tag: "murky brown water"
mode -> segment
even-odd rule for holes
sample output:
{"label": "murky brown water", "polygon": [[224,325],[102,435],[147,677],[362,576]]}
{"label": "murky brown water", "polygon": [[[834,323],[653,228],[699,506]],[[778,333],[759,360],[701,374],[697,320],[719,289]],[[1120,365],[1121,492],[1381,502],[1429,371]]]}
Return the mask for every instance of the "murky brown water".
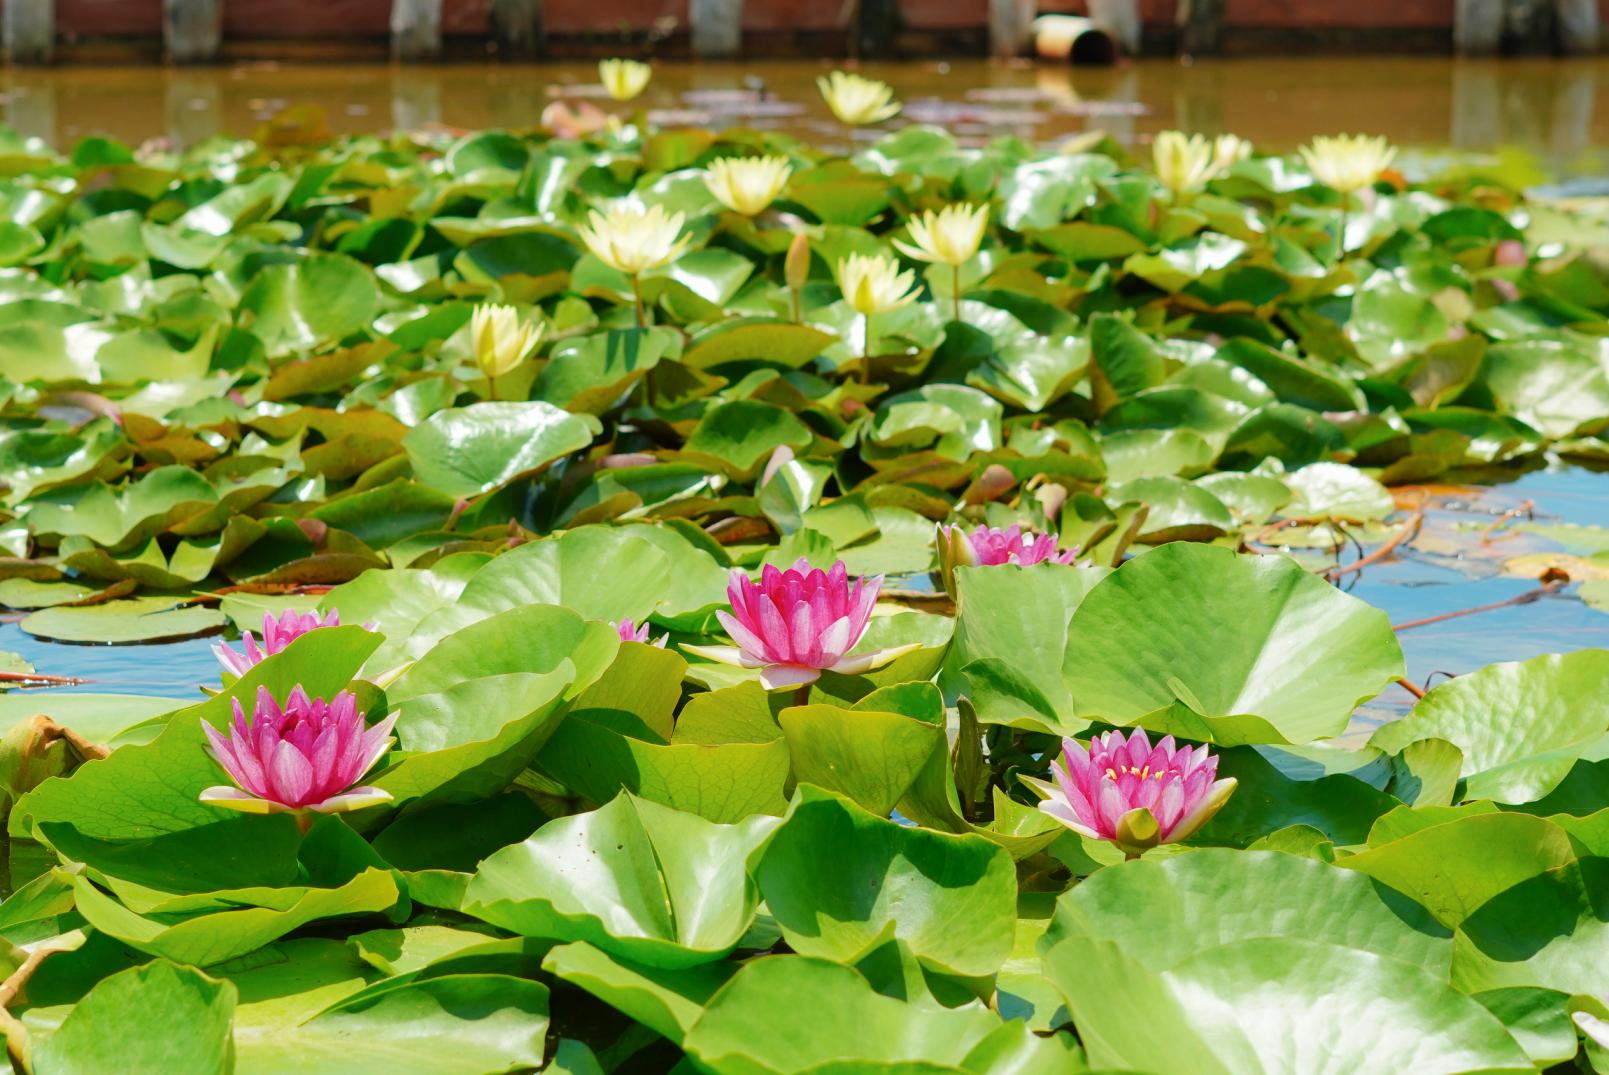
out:
{"label": "murky brown water", "polygon": [[[1483,61],[1394,57],[1247,59],[1193,63],[1154,59],[1103,69],[979,61],[867,64],[861,70],[890,81],[907,103],[906,118],[941,123],[968,139],[1008,133],[1046,141],[1098,127],[1131,143],[1164,128],[1237,133],[1274,150],[1287,150],[1315,134],[1349,129],[1380,133],[1403,145],[1483,150],[1507,143],[1533,150],[1565,173],[1589,172],[1603,163],[1591,148],[1609,146],[1609,59]],[[95,132],[134,142],[164,136],[184,145],[216,133],[243,133],[288,104],[317,103],[337,133],[440,124],[459,128],[533,126],[547,102],[594,93],[595,69],[589,64],[415,66],[253,63],[206,69],[106,66],[46,70],[13,68],[0,76],[6,118],[22,130],[61,145]],[[828,141],[844,137],[824,109],[812,83],[831,61],[661,64],[645,101],[664,123],[768,125]]]}

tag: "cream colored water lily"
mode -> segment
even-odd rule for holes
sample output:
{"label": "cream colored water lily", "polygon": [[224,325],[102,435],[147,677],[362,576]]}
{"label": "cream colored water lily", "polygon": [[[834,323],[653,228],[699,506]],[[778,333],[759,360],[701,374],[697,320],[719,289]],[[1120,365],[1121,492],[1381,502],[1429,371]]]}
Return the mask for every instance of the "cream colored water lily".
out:
{"label": "cream colored water lily", "polygon": [[906,255],[917,260],[960,267],[977,254],[986,230],[989,213],[988,205],[954,204],[937,211],[927,210],[912,218],[908,224],[911,243],[894,240],[893,245]]}
{"label": "cream colored water lily", "polygon": [[512,371],[529,356],[541,340],[545,327],[543,323],[524,320],[512,306],[493,304],[479,304],[472,311],[470,330],[477,365],[490,382],[489,394],[495,391],[495,379]]}
{"label": "cream colored water lily", "polygon": [[781,192],[793,171],[786,158],[778,155],[753,158],[723,158],[711,162],[706,169],[705,182],[712,195],[731,211],[751,217],[763,212]]}
{"label": "cream colored water lily", "polygon": [[1300,155],[1318,181],[1343,194],[1351,194],[1370,186],[1395,157],[1397,151],[1383,137],[1359,135],[1340,135],[1336,136],[1318,136],[1300,150]]}
{"label": "cream colored water lily", "polygon": [[882,81],[840,71],[834,71],[830,75],[818,78],[818,87],[829,108],[841,122],[852,125],[864,125],[883,121],[899,113],[902,104],[893,98],[893,88]]}
{"label": "cream colored water lily", "polygon": [[1152,143],[1153,166],[1159,181],[1175,195],[1200,188],[1214,175],[1214,146],[1199,134],[1186,136],[1182,131],[1170,130],[1158,133]]}
{"label": "cream colored water lily", "polygon": [[610,97],[617,101],[628,101],[640,95],[650,82],[653,73],[650,65],[633,60],[616,58],[599,61],[598,69],[600,82]]}
{"label": "cream colored water lily", "polygon": [[646,209],[618,202],[604,211],[592,210],[587,224],[577,228],[578,234],[593,255],[606,264],[629,277],[633,289],[639,328],[645,324],[639,277],[642,272],[666,264],[685,250],[691,238],[681,234],[685,216],[681,211],[668,214],[657,204]]}
{"label": "cream colored water lily", "polygon": [[837,280],[845,299],[860,315],[868,317],[900,308],[914,301],[917,296],[914,271],[901,271],[898,261],[886,254],[872,255],[851,254],[837,264]]}
{"label": "cream colored water lily", "polygon": [[989,212],[988,205],[954,204],[937,211],[927,210],[909,221],[908,227],[911,243],[895,239],[892,244],[903,253],[916,260],[947,265],[952,268],[953,318],[959,321],[961,316],[961,267],[977,255],[987,227]]}

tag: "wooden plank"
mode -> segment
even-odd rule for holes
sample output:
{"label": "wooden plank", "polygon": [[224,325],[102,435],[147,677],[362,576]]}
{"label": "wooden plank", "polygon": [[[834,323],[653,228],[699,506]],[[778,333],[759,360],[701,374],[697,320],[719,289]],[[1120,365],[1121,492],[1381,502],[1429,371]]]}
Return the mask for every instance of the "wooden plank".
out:
{"label": "wooden plank", "polygon": [[743,0],[691,0],[690,9],[691,35],[691,47],[694,55],[701,58],[717,58],[735,56],[741,50]]}
{"label": "wooden plank", "polygon": [[1496,53],[1501,43],[1504,19],[1504,5],[1502,0],[1456,0],[1454,25],[1454,44],[1457,52],[1473,55],[1486,55]]}
{"label": "wooden plank", "polygon": [[7,0],[0,12],[0,37],[3,41],[3,50],[8,61],[19,64],[38,64],[51,62],[54,53],[55,35],[54,0]]}
{"label": "wooden plank", "polygon": [[195,63],[210,62],[216,59],[221,41],[223,0],[164,0],[163,35],[165,51],[169,59],[176,63]]}
{"label": "wooden plank", "polygon": [[442,0],[393,0],[390,23],[392,57],[405,61],[432,60],[439,58],[442,44],[441,27]]}

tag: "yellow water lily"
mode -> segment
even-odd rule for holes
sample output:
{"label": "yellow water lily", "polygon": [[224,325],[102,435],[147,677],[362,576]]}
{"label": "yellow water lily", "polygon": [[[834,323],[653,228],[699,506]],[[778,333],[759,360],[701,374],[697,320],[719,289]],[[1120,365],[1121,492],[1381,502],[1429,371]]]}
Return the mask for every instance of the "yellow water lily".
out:
{"label": "yellow water lily", "polygon": [[961,268],[977,254],[986,231],[989,214],[988,205],[954,204],[937,211],[927,210],[910,220],[908,224],[911,243],[894,240],[893,245],[903,253],[916,260],[947,265],[952,268],[953,318],[959,321],[961,317]]}
{"label": "yellow water lily", "polygon": [[835,71],[828,75],[817,79],[818,88],[830,109],[841,122],[852,125],[864,125],[878,122],[891,118],[901,110],[901,104],[893,98],[893,88],[882,81],[840,71]]}
{"label": "yellow water lily", "polygon": [[650,65],[633,60],[616,58],[601,60],[598,65],[599,79],[608,95],[616,101],[629,101],[642,93],[651,80],[652,72]]}
{"label": "yellow water lily", "polygon": [[1252,143],[1233,134],[1224,134],[1216,137],[1213,143],[1212,168],[1212,178],[1218,178],[1227,172],[1232,165],[1249,157],[1254,149]]}
{"label": "yellow water lily", "polygon": [[1214,174],[1214,145],[1198,134],[1188,136],[1176,129],[1158,133],[1152,143],[1153,166],[1159,181],[1170,191],[1177,194],[1197,189],[1204,185]]}
{"label": "yellow water lily", "polygon": [[706,169],[705,182],[712,195],[731,211],[751,217],[763,212],[781,192],[793,171],[786,158],[779,156],[766,156],[755,158],[722,158],[711,162]]}
{"label": "yellow water lily", "polygon": [[685,216],[681,211],[668,214],[658,204],[645,209],[629,204],[617,203],[604,212],[593,209],[586,224],[577,228],[579,236],[593,255],[610,267],[629,276],[634,292],[638,325],[642,326],[645,320],[638,277],[643,272],[665,264],[677,257],[688,245],[690,238],[681,234]]}
{"label": "yellow water lily", "polygon": [[1396,156],[1396,150],[1383,137],[1359,135],[1340,135],[1336,136],[1318,136],[1300,150],[1300,155],[1318,181],[1343,194],[1351,194],[1371,185]]}
{"label": "yellow water lily", "polygon": [[898,263],[892,256],[851,254],[837,264],[837,280],[845,299],[858,313],[868,317],[900,308],[914,301],[917,296],[914,272],[907,270],[902,272]]}
{"label": "yellow water lily", "polygon": [[836,277],[845,300],[864,319],[863,362],[861,372],[863,382],[870,380],[870,358],[872,351],[872,316],[895,310],[915,301],[918,293],[913,270],[901,271],[898,261],[887,254],[870,255],[852,254],[836,264]]}
{"label": "yellow water lily", "polygon": [[989,213],[988,205],[954,204],[937,211],[927,210],[912,218],[908,224],[911,243],[893,240],[894,247],[913,259],[959,267],[977,254],[986,230]]}
{"label": "yellow water lily", "polygon": [[662,206],[655,205],[646,209],[618,202],[604,211],[592,210],[586,225],[578,227],[578,234],[594,256],[615,270],[633,276],[670,262],[686,248],[690,238],[680,234],[686,217],[680,211],[667,214]]}
{"label": "yellow water lily", "polygon": [[481,304],[474,308],[470,323],[470,332],[477,364],[490,383],[519,366],[535,349],[543,335],[545,326],[540,322],[526,321],[511,305]]}

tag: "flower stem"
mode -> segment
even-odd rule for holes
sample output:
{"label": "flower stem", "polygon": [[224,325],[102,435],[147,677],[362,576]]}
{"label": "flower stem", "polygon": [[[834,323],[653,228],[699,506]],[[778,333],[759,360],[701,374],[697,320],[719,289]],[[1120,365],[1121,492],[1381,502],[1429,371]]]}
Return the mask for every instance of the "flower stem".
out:
{"label": "flower stem", "polygon": [[872,315],[868,313],[863,315],[864,325],[863,354],[863,360],[861,372],[861,380],[863,384],[870,384],[870,363],[872,347]]}
{"label": "flower stem", "polygon": [[1347,248],[1347,234],[1348,212],[1350,194],[1343,194],[1340,215],[1337,262],[1343,261]]}
{"label": "flower stem", "polygon": [[953,319],[958,322],[961,320],[961,264],[952,265],[953,272],[953,308],[954,314]]}
{"label": "flower stem", "polygon": [[796,689],[793,700],[793,706],[803,706],[809,704],[809,700],[811,684],[807,683],[801,685]]}
{"label": "flower stem", "polygon": [[646,327],[646,317],[638,274],[630,274],[630,280],[632,286],[637,329],[642,329]]}
{"label": "flower stem", "polygon": [[487,400],[496,400],[496,377],[489,374],[487,379],[488,385]]}
{"label": "flower stem", "polygon": [[299,834],[305,837],[312,826],[314,820],[313,815],[310,811],[300,810],[294,813]]}
{"label": "flower stem", "polygon": [[802,297],[800,288],[795,287],[790,289],[791,297],[791,310],[792,320],[796,323],[802,323]]}

